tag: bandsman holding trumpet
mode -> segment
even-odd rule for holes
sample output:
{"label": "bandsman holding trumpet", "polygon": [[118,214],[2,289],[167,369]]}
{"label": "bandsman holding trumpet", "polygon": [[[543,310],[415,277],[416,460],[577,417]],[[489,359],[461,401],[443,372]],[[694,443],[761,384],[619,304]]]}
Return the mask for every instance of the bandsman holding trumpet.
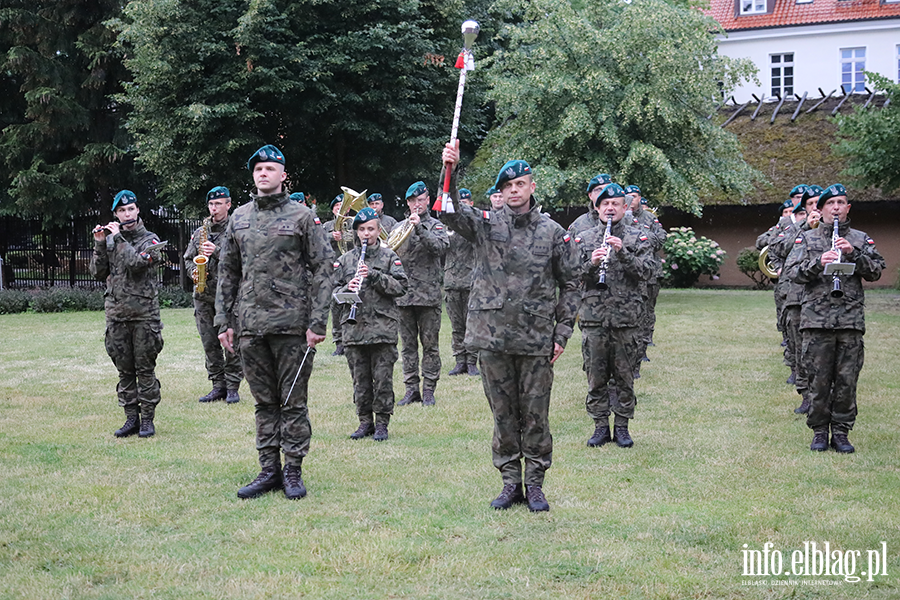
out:
{"label": "bandsman holding trumpet", "polygon": [[381,231],[380,220],[372,207],[366,207],[359,211],[353,219],[353,228],[362,244],[339,258],[335,264],[335,294],[350,292],[358,294],[359,302],[354,305],[347,303],[339,305],[345,353],[354,384],[354,400],[359,421],[359,428],[349,436],[352,440],[374,435],[374,441],[388,440],[388,425],[394,408],[393,369],[398,357],[397,352],[399,312],[395,299],[407,292],[407,278],[399,257],[378,238]]}
{"label": "bandsman holding trumpet", "polygon": [[207,403],[224,399],[229,405],[240,401],[238,389],[243,376],[239,354],[224,351],[218,339],[218,328],[214,325],[215,311],[215,298],[217,286],[218,261],[225,232],[228,224],[231,199],[229,190],[223,186],[216,186],[207,193],[207,204],[210,215],[192,235],[183,257],[186,270],[191,274],[195,285],[193,297],[195,321],[205,354],[205,364],[209,379],[212,383],[212,391],[198,399],[200,403]]}
{"label": "bandsman holding trumpet", "polygon": [[[583,362],[588,381],[586,408],[596,427],[587,444],[592,447],[598,447],[614,440],[621,448],[634,446],[627,423],[634,417],[635,402],[634,385],[634,367],[643,348],[645,296],[645,286],[653,271],[652,248],[647,234],[625,220],[626,200],[624,190],[617,184],[609,184],[595,199],[600,225],[579,234],[574,239],[579,252],[581,267],[582,296],[579,313],[579,325],[582,330],[582,344]],[[618,401],[613,409],[615,415],[612,435],[609,427],[610,403],[608,384],[612,378],[618,393]]]}
{"label": "bandsman holding trumpet", "polygon": [[865,330],[863,281],[877,281],[886,263],[875,247],[874,241],[864,232],[850,228],[848,194],[842,184],[834,184],[821,193],[816,204],[822,219],[819,227],[802,232],[795,240],[784,270],[786,276],[804,286],[800,319],[802,342],[801,360],[807,374],[810,406],[806,424],[814,433],[810,449],[819,452],[827,450],[831,433],[830,446],[840,453],[852,453],[855,449],[847,438],[857,416],[856,396],[858,376],[863,364],[863,337]]}
{"label": "bandsman holding trumpet", "polygon": [[106,318],[105,349],[118,370],[119,380],[116,388],[119,406],[124,408],[126,419],[124,425],[114,433],[116,437],[125,437],[137,434],[143,438],[155,435],[155,409],[160,400],[160,384],[155,375],[156,359],[163,346],[157,287],[156,265],[160,264],[162,245],[155,233],[147,231],[140,217],[135,194],[128,190],[121,190],[114,198],[112,210],[116,220],[93,230],[94,248],[90,264],[90,272],[97,280],[106,280],[105,307]]}

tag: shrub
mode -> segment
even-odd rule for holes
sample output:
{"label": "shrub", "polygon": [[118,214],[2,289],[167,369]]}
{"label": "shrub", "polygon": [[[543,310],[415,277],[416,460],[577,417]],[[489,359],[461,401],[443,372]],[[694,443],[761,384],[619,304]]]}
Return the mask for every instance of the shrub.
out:
{"label": "shrub", "polygon": [[0,290],[0,314],[9,314],[25,312],[29,308],[31,297],[27,292],[19,290]]}
{"label": "shrub", "polygon": [[103,310],[103,290],[89,290],[81,288],[52,287],[34,292],[32,296],[31,307],[34,312],[39,313],[97,310]]}
{"label": "shrub", "polygon": [[193,307],[193,294],[178,287],[161,287],[159,290],[159,302],[161,308],[184,308]]}
{"label": "shrub", "polygon": [[719,270],[726,257],[726,253],[720,248],[718,243],[705,237],[697,237],[691,228],[683,227],[670,230],[663,248],[666,256],[663,262],[663,285],[668,287],[685,288],[692,287],[697,281],[700,275],[708,275],[714,278],[718,277]]}
{"label": "shrub", "polygon": [[760,251],[753,247],[746,247],[740,251],[736,259],[736,263],[740,271],[751,279],[754,283],[754,288],[758,290],[766,289],[770,283],[770,279],[759,269],[759,261]]}

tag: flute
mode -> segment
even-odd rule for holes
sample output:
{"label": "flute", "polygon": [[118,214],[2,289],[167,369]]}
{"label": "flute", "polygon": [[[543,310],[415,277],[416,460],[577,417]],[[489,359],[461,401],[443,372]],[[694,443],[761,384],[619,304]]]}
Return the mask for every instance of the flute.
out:
{"label": "flute", "polygon": [[[362,240],[362,244],[360,257],[355,278],[359,277],[361,267],[364,263],[367,247],[367,240]],[[356,315],[358,302],[353,302],[350,308],[350,312],[347,319],[347,323],[352,324],[356,324],[357,322]],[[361,293],[363,280],[360,280],[360,282],[357,294]]]}

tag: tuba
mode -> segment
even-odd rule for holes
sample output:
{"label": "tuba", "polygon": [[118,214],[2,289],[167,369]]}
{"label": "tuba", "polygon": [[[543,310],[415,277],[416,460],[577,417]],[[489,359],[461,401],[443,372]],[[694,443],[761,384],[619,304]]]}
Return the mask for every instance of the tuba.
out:
{"label": "tuba", "polygon": [[758,260],[758,264],[761,272],[772,280],[778,279],[778,274],[773,263],[769,259],[769,246],[767,245],[760,251],[760,255]]}
{"label": "tuba", "polygon": [[340,212],[336,217],[334,227],[334,231],[340,231],[341,235],[341,239],[338,243],[338,248],[342,254],[347,252],[353,249],[355,244],[354,240],[355,236],[352,226],[353,218],[357,212],[366,206],[366,195],[367,189],[360,193],[341,185],[344,195]]}

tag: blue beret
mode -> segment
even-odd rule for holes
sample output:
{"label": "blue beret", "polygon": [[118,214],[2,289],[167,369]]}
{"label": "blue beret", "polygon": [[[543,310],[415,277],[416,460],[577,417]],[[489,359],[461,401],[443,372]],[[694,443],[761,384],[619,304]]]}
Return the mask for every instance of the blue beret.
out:
{"label": "blue beret", "polygon": [[366,222],[379,219],[379,218],[375,210],[369,207],[365,207],[360,210],[355,216],[352,223],[352,226],[354,230],[358,229],[359,225]]}
{"label": "blue beret", "polygon": [[367,199],[367,203],[369,203],[377,201],[382,201],[383,203],[383,198],[381,194],[379,193],[372,193]]}
{"label": "blue beret", "polygon": [[625,194],[629,194],[634,193],[641,194],[641,191],[639,187],[635,185],[628,185],[628,186],[624,188],[624,190]]}
{"label": "blue beret", "polygon": [[302,204],[306,204],[306,200],[304,192],[296,192],[291,194],[290,194],[289,198],[292,200]]}
{"label": "blue beret", "polygon": [[114,212],[119,205],[123,206],[137,202],[136,195],[132,191],[128,190],[122,190],[117,193],[114,199],[111,210]]}
{"label": "blue beret", "polygon": [[412,197],[415,197],[427,192],[427,188],[423,181],[417,181],[409,186],[406,192],[405,199],[409,200],[408,199]]}
{"label": "blue beret", "polygon": [[505,182],[528,175],[532,175],[532,170],[529,164],[523,160],[509,160],[499,171],[494,187],[500,190]]}
{"label": "blue beret", "polygon": [[596,187],[609,184],[612,182],[611,176],[607,174],[598,174],[591,179],[587,187],[587,193],[589,193]]}
{"label": "blue beret", "polygon": [[647,198],[642,196],[641,199],[640,204],[643,205],[649,205],[649,202]]}
{"label": "blue beret", "polygon": [[793,208],[792,213],[796,214],[800,212],[806,212],[805,203],[801,198]]}
{"label": "blue beret", "polygon": [[332,209],[338,202],[342,202],[344,197],[343,194],[337,194],[334,199],[331,201],[330,206]]}
{"label": "blue beret", "polygon": [[810,198],[820,196],[823,191],[823,188],[817,185],[809,185],[803,194],[801,200],[804,204]]}
{"label": "blue beret", "polygon": [[208,201],[213,199],[224,198],[230,198],[230,193],[227,187],[221,186],[216,186],[208,192],[206,197]]}
{"label": "blue beret", "polygon": [[780,207],[779,212],[787,208],[793,208],[794,204],[794,200],[791,198],[787,198],[789,199],[784,200]]}
{"label": "blue beret", "polygon": [[837,183],[830,186],[821,193],[817,202],[817,209],[821,209],[827,200],[837,196],[847,196],[847,190],[842,184]]}
{"label": "blue beret", "polygon": [[598,206],[603,199],[608,198],[616,198],[618,197],[625,198],[625,191],[620,185],[613,183],[608,185],[603,190],[598,196],[595,201],[595,206]]}
{"label": "blue beret", "polygon": [[492,195],[500,192],[499,190],[492,186],[487,190],[486,195],[488,198]]}
{"label": "blue beret", "polygon": [[265,145],[255,152],[249,159],[247,163],[247,168],[252,171],[256,163],[263,162],[275,162],[285,166],[285,160],[282,152],[276,147],[272,145]]}
{"label": "blue beret", "polygon": [[793,196],[799,194],[803,194],[807,187],[807,185],[803,184],[799,184],[794,187],[789,194],[789,196]]}
{"label": "blue beret", "polygon": [[471,191],[465,188],[460,188],[458,191],[460,200],[461,199],[471,199],[472,195]]}

